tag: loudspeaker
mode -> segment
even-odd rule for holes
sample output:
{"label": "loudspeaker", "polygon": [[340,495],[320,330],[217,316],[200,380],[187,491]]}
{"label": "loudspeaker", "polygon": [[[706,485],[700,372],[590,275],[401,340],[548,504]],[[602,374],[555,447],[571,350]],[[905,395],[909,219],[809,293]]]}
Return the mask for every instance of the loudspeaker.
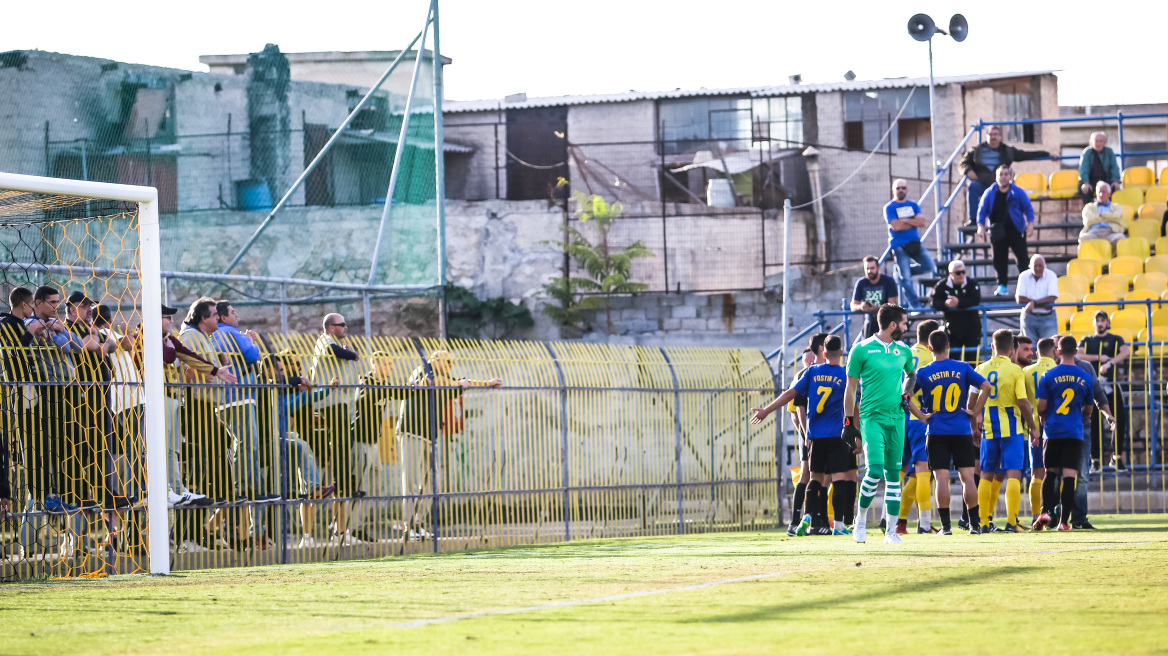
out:
{"label": "loudspeaker", "polygon": [[908,24],[908,33],[915,39],[919,41],[928,41],[937,31],[935,23],[931,17],[925,14],[915,14],[910,20]]}
{"label": "loudspeaker", "polygon": [[968,35],[968,23],[965,17],[959,13],[952,16],[949,25],[949,34],[956,42],[963,42]]}

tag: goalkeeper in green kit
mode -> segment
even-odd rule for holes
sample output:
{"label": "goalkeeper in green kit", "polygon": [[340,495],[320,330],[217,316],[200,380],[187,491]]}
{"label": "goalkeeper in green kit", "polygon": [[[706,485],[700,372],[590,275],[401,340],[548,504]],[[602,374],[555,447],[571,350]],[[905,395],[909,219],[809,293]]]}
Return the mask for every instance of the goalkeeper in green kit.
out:
{"label": "goalkeeper in green kit", "polygon": [[[885,481],[885,501],[888,517],[895,518],[899,514],[901,493],[900,475],[905,435],[905,415],[906,409],[927,423],[928,417],[906,402],[915,388],[913,359],[910,349],[898,341],[908,328],[907,311],[899,306],[885,304],[877,312],[878,333],[856,345],[851,351],[847,365],[847,383],[844,399],[845,424],[843,432],[845,441],[851,443],[862,440],[867,469],[860,486],[860,507],[853,535],[855,542],[866,542],[867,510],[872,504],[882,477]],[[885,543],[899,544],[903,541],[890,526],[885,536]],[[858,429],[855,408],[857,383],[862,393]]]}

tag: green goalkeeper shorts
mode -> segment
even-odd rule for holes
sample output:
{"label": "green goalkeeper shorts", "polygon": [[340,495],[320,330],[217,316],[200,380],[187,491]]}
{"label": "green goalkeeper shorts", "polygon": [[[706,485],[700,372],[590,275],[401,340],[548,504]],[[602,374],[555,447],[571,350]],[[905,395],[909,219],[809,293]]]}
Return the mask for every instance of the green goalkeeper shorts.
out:
{"label": "green goalkeeper shorts", "polygon": [[905,422],[903,418],[896,419],[875,417],[867,418],[861,417],[860,427],[868,470],[873,472],[883,470],[888,471],[899,470],[902,464],[905,435]]}

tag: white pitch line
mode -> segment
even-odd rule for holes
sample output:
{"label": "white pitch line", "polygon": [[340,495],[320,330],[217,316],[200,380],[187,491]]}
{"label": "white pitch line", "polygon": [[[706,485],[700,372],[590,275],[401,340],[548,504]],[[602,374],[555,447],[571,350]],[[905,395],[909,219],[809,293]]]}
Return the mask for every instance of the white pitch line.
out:
{"label": "white pitch line", "polygon": [[[507,615],[603,603],[642,597],[692,591],[718,586],[738,583],[771,579],[792,574],[805,573],[823,570],[817,569],[783,571],[707,582],[686,586],[635,592],[585,599],[550,603],[517,608],[488,610],[439,618],[421,619],[393,625],[389,628],[414,628],[443,623],[493,616]],[[1089,547],[1078,549],[1067,549],[1038,552],[1030,552],[990,557],[986,559],[1004,559],[1031,556],[1130,547],[1163,542],[1161,541],[1146,541],[1141,542]],[[884,567],[892,565],[877,565],[873,567]]]}

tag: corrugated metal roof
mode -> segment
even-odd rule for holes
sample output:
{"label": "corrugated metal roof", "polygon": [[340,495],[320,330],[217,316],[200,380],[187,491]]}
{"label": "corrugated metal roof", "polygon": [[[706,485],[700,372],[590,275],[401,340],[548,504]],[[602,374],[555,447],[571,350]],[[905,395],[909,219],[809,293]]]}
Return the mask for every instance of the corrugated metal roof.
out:
{"label": "corrugated metal roof", "polygon": [[[822,83],[717,89],[676,90],[655,92],[630,91],[626,93],[560,96],[531,98],[518,102],[506,102],[502,100],[444,101],[443,112],[453,113],[592,104],[596,104],[709,96],[731,96],[768,97],[812,93],[907,88],[914,86],[928,86],[928,77],[917,78],[891,78],[863,81],[859,80]],[[936,77],[936,85],[955,84],[1048,74],[1056,72],[1052,70]]]}

